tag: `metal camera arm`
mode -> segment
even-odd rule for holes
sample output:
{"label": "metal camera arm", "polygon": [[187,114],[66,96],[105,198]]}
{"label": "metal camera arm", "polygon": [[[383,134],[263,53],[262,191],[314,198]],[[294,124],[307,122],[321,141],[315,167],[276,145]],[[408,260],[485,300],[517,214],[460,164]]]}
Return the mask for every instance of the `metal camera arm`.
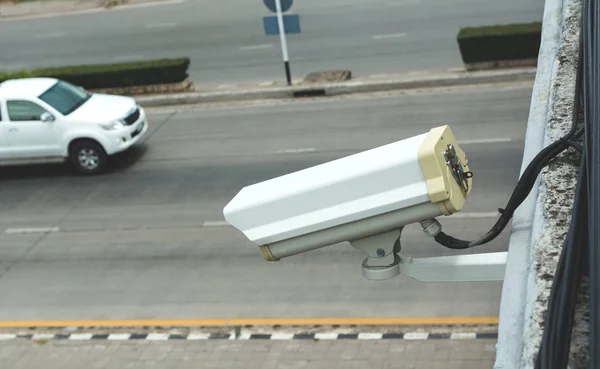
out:
{"label": "metal camera arm", "polygon": [[[371,280],[386,280],[402,274],[422,282],[463,282],[500,281],[504,280],[507,252],[422,258],[404,258],[399,256],[401,249],[400,239],[403,227],[398,229],[350,242],[352,247],[369,255],[362,263],[362,273],[365,278]],[[435,237],[441,230],[441,226],[436,219],[432,219],[420,222],[424,232],[431,237]]]}

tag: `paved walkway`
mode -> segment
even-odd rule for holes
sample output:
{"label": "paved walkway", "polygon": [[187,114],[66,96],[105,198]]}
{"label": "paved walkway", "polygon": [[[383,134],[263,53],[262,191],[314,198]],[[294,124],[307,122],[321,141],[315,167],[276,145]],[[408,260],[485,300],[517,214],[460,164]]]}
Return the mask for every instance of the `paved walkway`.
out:
{"label": "paved walkway", "polygon": [[492,369],[495,356],[495,340],[491,339],[476,340],[429,340],[425,341],[391,340],[363,341],[351,340],[317,341],[312,340],[276,341],[253,340],[247,341],[208,340],[204,341],[125,341],[121,342],[99,341],[74,342],[70,341],[12,341],[0,342],[0,362],[3,369],[25,369],[139,368],[182,369],[186,368],[269,369],[393,369]]}
{"label": "paved walkway", "polygon": [[[104,4],[111,3],[111,0],[40,0],[16,1],[0,0],[0,19],[15,19],[25,17],[52,16],[74,13],[102,11],[105,7]],[[166,0],[114,0],[122,5],[133,6],[146,3],[158,2],[163,2]]]}

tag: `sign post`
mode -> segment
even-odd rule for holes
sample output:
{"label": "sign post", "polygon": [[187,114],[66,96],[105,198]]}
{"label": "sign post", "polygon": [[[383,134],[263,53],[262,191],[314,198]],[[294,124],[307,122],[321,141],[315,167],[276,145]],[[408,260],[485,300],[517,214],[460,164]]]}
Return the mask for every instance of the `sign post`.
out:
{"label": "sign post", "polygon": [[288,53],[287,46],[286,34],[284,24],[282,11],[281,0],[275,0],[277,15],[278,24],[281,43],[283,59],[287,82],[288,85],[291,85],[291,72]]}
{"label": "sign post", "polygon": [[280,38],[287,83],[288,85],[292,84],[290,64],[286,38],[286,34],[291,33],[300,33],[299,15],[282,15],[290,9],[293,3],[293,0],[263,0],[266,7],[272,12],[276,13],[276,16],[263,17],[263,19],[266,35],[272,35],[279,34]]}

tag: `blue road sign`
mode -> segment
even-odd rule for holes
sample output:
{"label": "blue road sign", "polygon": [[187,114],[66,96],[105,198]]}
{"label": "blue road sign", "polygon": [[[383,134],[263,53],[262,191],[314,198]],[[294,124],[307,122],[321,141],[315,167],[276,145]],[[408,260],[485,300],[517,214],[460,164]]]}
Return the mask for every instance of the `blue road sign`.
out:
{"label": "blue road sign", "polygon": [[[301,33],[300,23],[299,19],[299,15],[295,14],[288,15],[283,15],[283,18],[285,34],[296,34]],[[266,35],[279,35],[279,28],[277,18],[277,16],[267,16],[263,18],[264,29]]]}
{"label": "blue road sign", "polygon": [[[277,13],[275,0],[263,0],[263,2],[268,9],[272,12]],[[282,13],[288,11],[291,7],[293,3],[293,0],[280,0],[282,9]]]}

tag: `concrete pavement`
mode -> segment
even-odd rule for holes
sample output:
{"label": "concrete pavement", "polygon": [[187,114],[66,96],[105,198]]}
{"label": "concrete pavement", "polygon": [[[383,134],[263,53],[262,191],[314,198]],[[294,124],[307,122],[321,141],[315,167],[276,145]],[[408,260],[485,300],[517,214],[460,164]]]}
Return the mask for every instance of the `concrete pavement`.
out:
{"label": "concrete pavement", "polygon": [[266,341],[262,340],[240,341],[185,341],[178,340],[166,342],[146,341],[133,343],[127,342],[60,342],[36,343],[13,341],[0,343],[0,358],[3,369],[31,369],[35,368],[52,369],[108,368],[113,369],[133,368],[188,369],[208,368],[237,369],[282,369],[286,368],[311,369],[489,369],[493,367],[495,352],[495,340],[474,340],[396,341],[383,340],[369,341],[343,340],[339,341]]}
{"label": "concrete pavement", "polygon": [[[154,58],[188,56],[192,61],[190,72],[197,85],[285,80],[278,37],[264,35],[262,17],[268,14],[261,2],[236,2],[234,6],[219,0],[183,0],[170,5],[123,9],[98,13],[18,21],[1,22],[0,50],[11,50],[0,54],[0,70],[44,66],[57,66],[88,63],[105,63]],[[351,69],[356,76],[364,75],[459,67],[462,63],[455,37],[460,27],[504,23],[540,21],[544,3],[534,0],[519,1],[431,0],[337,0],[325,2],[317,0],[303,0],[295,3],[291,11],[300,14],[303,34],[288,36],[293,77],[300,78],[309,72],[336,69]]]}
{"label": "concrete pavement", "polygon": [[[404,317],[493,316],[497,314],[501,283],[423,284],[402,277],[382,282],[370,282],[361,277],[360,266],[363,256],[344,243],[270,264],[263,261],[256,247],[248,243],[240,233],[222,224],[222,208],[243,186],[417,134],[443,124],[450,124],[470,157],[475,184],[464,213],[442,220],[446,233],[470,239],[486,232],[495,219],[494,211],[505,204],[517,180],[530,97],[530,86],[461,88],[453,91],[432,91],[347,97],[324,100],[149,110],[152,131],[145,145],[116,159],[112,173],[99,177],[81,178],[62,166],[2,168],[0,199],[0,320],[145,319],[271,317]],[[402,239],[406,253],[416,257],[452,254],[422,234],[417,226],[407,228]],[[507,232],[490,244],[468,252],[506,251]]]}

